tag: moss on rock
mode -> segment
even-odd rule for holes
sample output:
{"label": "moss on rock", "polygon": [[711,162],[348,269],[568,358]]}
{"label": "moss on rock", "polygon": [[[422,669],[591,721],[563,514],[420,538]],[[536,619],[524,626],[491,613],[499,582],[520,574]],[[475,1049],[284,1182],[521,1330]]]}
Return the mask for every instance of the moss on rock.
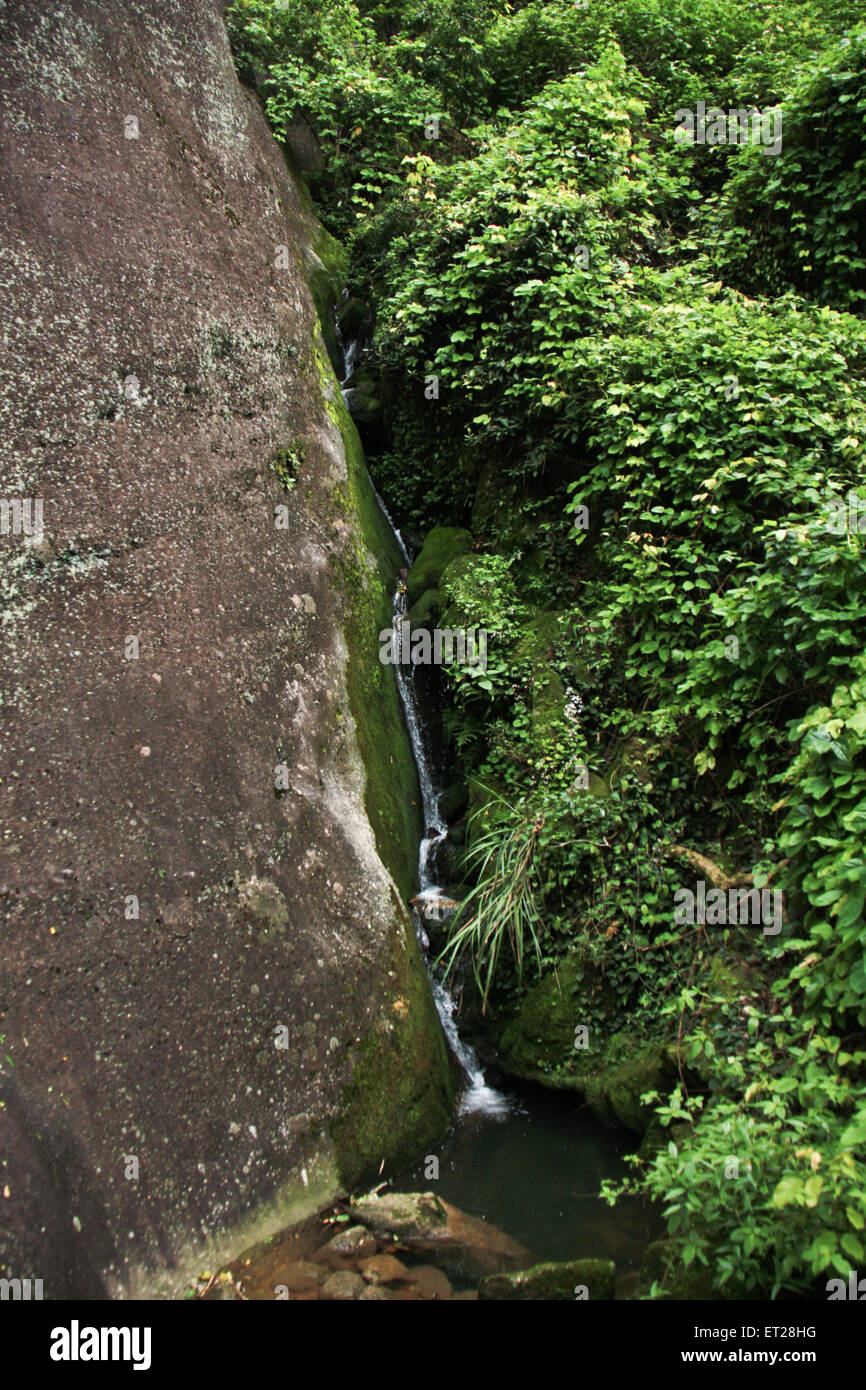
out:
{"label": "moss on rock", "polygon": [[427,627],[441,612],[442,603],[440,591],[432,588],[426,590],[412,607],[409,613],[409,619],[412,627]]}
{"label": "moss on rock", "polygon": [[613,1261],[590,1258],[564,1262],[546,1262],[518,1272],[493,1275],[483,1280],[479,1287],[479,1300],[490,1301],[494,1300],[533,1301],[537,1300],[560,1301],[581,1299],[600,1300],[613,1300],[615,1287],[615,1267]]}
{"label": "moss on rock", "polygon": [[390,961],[394,977],[390,1017],[384,1016],[358,1045],[352,1083],[344,1090],[342,1115],[330,1129],[342,1181],[350,1191],[359,1191],[379,1174],[383,1158],[396,1169],[412,1160],[426,1145],[441,1137],[451,1120],[455,1087],[447,1050],[410,921],[401,904],[394,901],[395,922]]}
{"label": "moss on rock", "polygon": [[340,1176],[345,1187],[356,1191],[378,1173],[383,1159],[398,1168],[442,1134],[450,1121],[455,1096],[452,1069],[415,934],[404,904],[414,889],[421,824],[418,784],[392,671],[380,662],[378,633],[391,625],[391,596],[401,557],[394,535],[375,498],[366,469],[360,438],[320,352],[319,369],[326,410],[341,434],[346,462],[345,494],[335,488],[335,503],[360,530],[361,544],[345,550],[341,586],[345,602],[343,628],[348,651],[347,690],[365,773],[365,805],[379,855],[395,882],[392,929],[387,952],[387,994],[375,1024],[356,1046],[351,1083],[344,1090],[340,1114],[329,1127]]}
{"label": "moss on rock", "polygon": [[616,1008],[587,953],[576,952],[563,960],[525,993],[516,1014],[506,1023],[498,1039],[499,1059],[507,1071],[553,1089],[577,1091],[605,1123],[625,1126],[642,1133],[653,1118],[651,1107],[641,1104],[640,1095],[654,1089],[662,1090],[677,1071],[670,1046],[661,1041],[647,1041],[625,1030],[611,1031]]}
{"label": "moss on rock", "polygon": [[427,589],[436,588],[444,570],[453,560],[471,550],[473,543],[472,534],[464,528],[436,526],[428,533],[423,545],[410,570],[407,583],[407,591],[410,604],[414,604]]}
{"label": "moss on rock", "polygon": [[348,495],[341,499],[344,512],[358,520],[364,545],[343,561],[342,587],[345,603],[344,631],[349,654],[347,678],[349,700],[366,774],[365,805],[380,857],[396,881],[403,901],[409,900],[415,885],[418,844],[422,831],[418,782],[392,672],[379,661],[379,632],[391,626],[392,592],[402,559],[392,530],[378,505],[369,479],[358,432],[332,380],[328,382],[326,364],[320,363],[327,411],[341,432],[346,459]]}

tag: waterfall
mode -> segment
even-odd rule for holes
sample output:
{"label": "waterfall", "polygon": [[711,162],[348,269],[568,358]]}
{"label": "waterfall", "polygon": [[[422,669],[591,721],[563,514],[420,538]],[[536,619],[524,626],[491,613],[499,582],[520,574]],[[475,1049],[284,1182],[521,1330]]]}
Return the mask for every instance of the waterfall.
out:
{"label": "waterfall", "polygon": [[[440,918],[452,914],[451,900],[445,897],[442,888],[433,881],[429,867],[432,851],[447,836],[447,828],[438,811],[438,794],[428,758],[413,666],[396,664],[394,670],[418,777],[421,795],[424,832],[419,848],[418,872],[419,890],[414,900],[413,919],[425,959],[428,942],[423,926],[423,916],[429,914]],[[428,961],[428,973],[434,1000],[447,1041],[466,1078],[468,1084],[461,1097],[459,1108],[461,1114],[476,1113],[504,1117],[510,1110],[508,1098],[487,1085],[483,1071],[473,1050],[460,1036],[453,1014],[453,1000],[444,985],[433,977]],[[406,594],[402,584],[398,584],[393,603],[393,622],[398,634],[407,610]],[[383,506],[383,514],[391,523]]]}
{"label": "waterfall", "polygon": [[[393,668],[417,773],[421,796],[424,833],[419,847],[418,868],[419,887],[412,910],[414,924],[425,961],[434,1001],[447,1042],[466,1079],[459,1105],[460,1115],[475,1113],[503,1119],[512,1109],[508,1098],[488,1085],[473,1049],[460,1036],[453,1013],[453,1000],[445,986],[434,978],[427,955],[429,943],[423,924],[425,915],[439,920],[455,911],[452,902],[433,880],[430,869],[431,853],[447,836],[447,826],[437,810],[440,789],[436,786],[427,752],[424,724],[415,683],[415,666],[398,664]],[[344,374],[340,384],[344,402],[347,398],[346,384],[360,356],[360,343],[356,340],[344,345],[337,324],[337,336],[344,360]],[[370,480],[376,501],[395,539],[407,570],[412,562],[409,552],[384,503]],[[398,582],[393,599],[392,619],[399,642],[400,624],[407,615],[407,598],[404,583]]]}

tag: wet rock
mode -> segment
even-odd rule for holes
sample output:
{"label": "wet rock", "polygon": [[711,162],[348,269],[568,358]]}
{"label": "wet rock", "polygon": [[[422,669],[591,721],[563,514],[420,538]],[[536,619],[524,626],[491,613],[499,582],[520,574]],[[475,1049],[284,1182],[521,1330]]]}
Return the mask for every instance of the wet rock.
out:
{"label": "wet rock", "polygon": [[299,1260],[282,1269],[279,1274],[279,1283],[292,1295],[299,1292],[306,1291],[319,1287],[327,1277],[325,1271],[318,1265],[310,1261]]}
{"label": "wet rock", "polygon": [[[461,859],[462,847],[452,839],[449,831],[448,835],[435,844],[430,854],[428,864],[431,875],[440,883],[450,883],[454,878]],[[453,913],[459,905],[452,897],[451,902],[457,904],[449,910]],[[451,896],[443,892],[443,898],[447,901]]]}
{"label": "wet rock", "polygon": [[353,1213],[359,1222],[379,1239],[396,1239],[421,1238],[446,1229],[448,1217],[444,1203],[432,1193],[393,1193],[371,1194],[354,1203]]}
{"label": "wet rock", "polygon": [[432,1265],[419,1265],[411,1268],[408,1272],[408,1279],[410,1286],[417,1290],[425,1299],[434,1300],[443,1300],[451,1298],[453,1291],[451,1283],[443,1271]]}
{"label": "wet rock", "polygon": [[345,403],[357,425],[370,426],[380,422],[382,409],[378,382],[368,370],[362,367],[354,372],[346,385]]}
{"label": "wet rock", "polygon": [[407,1268],[400,1260],[390,1254],[379,1254],[363,1261],[359,1267],[359,1272],[368,1283],[383,1284],[405,1279],[407,1275]]}
{"label": "wet rock", "polygon": [[376,1241],[364,1226],[358,1225],[346,1228],[333,1237],[318,1253],[317,1257],[327,1262],[334,1257],[341,1259],[358,1259],[375,1254],[377,1246]]}
{"label": "wet rock", "polygon": [[395,1238],[413,1255],[422,1255],[441,1269],[460,1278],[479,1279],[496,1272],[517,1270],[533,1264],[532,1254],[492,1224],[468,1215],[432,1194],[409,1194],[391,1193],[364,1199],[355,1205],[355,1215],[381,1239]]}
{"label": "wet rock", "polygon": [[370,327],[370,314],[369,307],[365,300],[357,296],[348,296],[340,302],[337,311],[337,317],[342,339],[347,344],[358,338],[364,330]]}
{"label": "wet rock", "polygon": [[479,1287],[478,1294],[480,1300],[509,1300],[524,1301],[547,1300],[613,1300],[615,1284],[615,1267],[612,1261],[584,1259],[567,1262],[550,1262],[539,1264],[515,1273],[498,1274],[483,1280]]}
{"label": "wet rock", "polygon": [[320,1290],[320,1297],[325,1300],[336,1301],[352,1301],[361,1297],[366,1287],[364,1281],[360,1275],[350,1270],[342,1270],[333,1272],[322,1284]]}

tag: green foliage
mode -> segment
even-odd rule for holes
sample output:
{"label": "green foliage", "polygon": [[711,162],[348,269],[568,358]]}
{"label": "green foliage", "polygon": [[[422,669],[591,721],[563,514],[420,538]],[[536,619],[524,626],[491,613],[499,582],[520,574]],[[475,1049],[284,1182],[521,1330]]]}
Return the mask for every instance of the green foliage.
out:
{"label": "green foliage", "polygon": [[276,450],[270,459],[269,466],[274,473],[285,490],[290,491],[294,489],[299,469],[305,458],[305,450],[302,444],[290,444]]}
{"label": "green foliage", "polygon": [[866,1135],[866,1087],[852,1083],[849,1074],[862,1069],[866,1053],[845,1053],[837,1037],[816,1035],[791,1041],[796,1022],[790,1010],[765,1020],[767,1029],[778,1029],[773,1042],[754,1046],[748,1061],[758,1077],[739,1097],[717,1097],[705,1115],[703,1096],[686,1096],[681,1085],[664,1101],[651,1092],[659,1121],[676,1132],[649,1165],[638,1159],[631,1161],[644,1176],[604,1186],[610,1202],[624,1191],[644,1191],[662,1203],[677,1262],[686,1267],[695,1263],[711,1268],[714,1287],[727,1298],[775,1297],[781,1291],[801,1291],[827,1272],[843,1274],[863,1263],[866,1193],[857,1153]]}
{"label": "green foliage", "polygon": [[527,820],[494,791],[491,795],[507,813],[507,819],[476,839],[470,853],[470,866],[477,869],[480,883],[466,896],[457,914],[454,933],[448,952],[447,969],[451,968],[464,950],[469,950],[485,1008],[502,946],[508,942],[518,975],[522,977],[524,957],[531,944],[539,964],[541,957],[538,935],[540,917],[535,866],[535,850],[541,823]]}
{"label": "green foliage", "polygon": [[[580,951],[616,1008],[616,1023],[675,1051],[681,1082],[671,1097],[652,1096],[671,1143],[637,1167],[632,1186],[664,1202],[675,1268],[706,1267],[716,1293],[746,1297],[808,1289],[816,1278],[862,1263],[866,1204],[863,1167],[866,1000],[866,603],[862,531],[830,525],[835,501],[861,486],[866,435],[863,203],[866,36],[854,0],[768,0],[735,8],[721,0],[592,0],[591,5],[410,0],[403,4],[237,0],[230,19],[236,54],[263,94],[277,136],[302,115],[321,139],[326,167],[310,181],[328,224],[349,238],[353,280],[376,304],[376,337],[364,367],[380,380],[387,444],[371,463],[393,511],[416,527],[470,526],[477,550],[447,566],[438,584],[449,622],[489,629],[488,670],[447,670],[449,748],[487,793],[470,826],[466,871],[474,880],[445,953],[450,965],[468,954],[485,1004],[511,1008],[529,973]],[[769,885],[784,896],[784,929],[777,939],[740,926],[714,932],[673,922],[675,889],[694,885],[697,861],[721,883]],[[700,101],[723,107],[782,105],[782,151],[677,145],[675,112]],[[439,139],[424,138],[429,115],[439,116]]]}
{"label": "green foliage", "polygon": [[742,151],[725,192],[722,217],[723,236],[718,257],[724,273],[750,292],[777,292],[789,286],[838,307],[861,311],[866,303],[866,29],[847,36],[811,66],[782,108],[783,152],[780,158],[767,158],[755,147]]}

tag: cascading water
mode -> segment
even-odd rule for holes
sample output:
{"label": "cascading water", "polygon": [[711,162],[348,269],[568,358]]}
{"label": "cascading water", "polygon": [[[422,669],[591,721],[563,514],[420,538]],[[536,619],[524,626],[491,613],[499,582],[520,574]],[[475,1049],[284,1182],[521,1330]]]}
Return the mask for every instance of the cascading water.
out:
{"label": "cascading water", "polygon": [[[425,917],[441,920],[455,912],[455,904],[434,881],[430,869],[432,852],[447,837],[447,828],[438,811],[438,794],[427,753],[424,726],[415,681],[415,666],[397,663],[394,668],[397,685],[417,772],[421,796],[424,832],[419,848],[418,868],[419,890],[413,902],[413,920],[427,966],[433,997],[446,1039],[467,1081],[459,1106],[460,1115],[475,1113],[503,1119],[512,1109],[508,1098],[488,1085],[473,1049],[460,1037],[453,1013],[453,1000],[444,985],[434,977],[426,954],[429,944],[423,924]],[[356,341],[343,344],[338,325],[336,334],[345,360],[341,391],[347,404],[347,384],[358,360],[361,345]],[[400,626],[407,616],[406,587],[400,578],[393,597],[393,622],[396,634],[395,650],[399,651]],[[409,552],[380,495],[373,489],[377,502],[394,536],[407,570],[411,563]]]}
{"label": "cascading water", "polygon": [[[394,669],[419,780],[425,831],[420,844],[418,866],[419,890],[413,902],[413,915],[422,950],[426,951],[428,943],[423,924],[424,917],[428,915],[441,919],[453,913],[452,901],[446,898],[441,887],[434,882],[429,868],[432,851],[447,836],[447,829],[438,812],[438,797],[428,760],[415,682],[415,667],[397,664]],[[507,1098],[487,1085],[483,1071],[472,1048],[460,1037],[453,1014],[453,1001],[446,987],[433,976],[427,964],[434,999],[446,1038],[467,1079],[467,1087],[461,1098],[459,1109],[461,1114],[479,1112],[494,1116],[505,1116],[510,1108]],[[406,593],[401,583],[395,592],[393,622],[398,634],[406,612]]]}

